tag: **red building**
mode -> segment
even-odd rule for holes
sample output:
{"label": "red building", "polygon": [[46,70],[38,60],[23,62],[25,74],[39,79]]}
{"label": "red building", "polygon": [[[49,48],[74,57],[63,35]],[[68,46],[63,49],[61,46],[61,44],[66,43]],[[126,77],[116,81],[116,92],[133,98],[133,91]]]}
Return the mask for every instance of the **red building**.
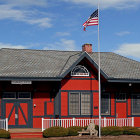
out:
{"label": "red building", "polygon": [[[10,128],[41,128],[41,118],[90,118],[98,118],[99,105],[98,98],[99,100],[98,85],[98,53],[92,51],[92,44],[84,44],[82,51],[66,51],[44,50],[0,49],[0,93],[1,97],[0,103],[1,107],[0,114],[0,118],[8,118],[8,123]],[[140,127],[140,85],[139,87],[140,79],[140,63],[136,61],[127,58],[111,52],[102,52],[101,55],[101,111],[102,117],[113,118],[123,118],[134,117],[134,124],[136,127]]]}

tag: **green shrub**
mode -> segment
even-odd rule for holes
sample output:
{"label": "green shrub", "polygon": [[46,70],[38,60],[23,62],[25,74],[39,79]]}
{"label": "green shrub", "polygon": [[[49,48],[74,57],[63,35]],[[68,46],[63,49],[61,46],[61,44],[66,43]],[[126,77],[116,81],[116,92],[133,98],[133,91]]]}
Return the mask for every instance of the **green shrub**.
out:
{"label": "green shrub", "polygon": [[49,128],[43,131],[43,137],[63,137],[68,135],[68,129],[61,127],[53,127]]}
{"label": "green shrub", "polygon": [[8,131],[1,129],[0,130],[0,138],[8,138],[6,139],[10,138],[10,134],[9,131]]}
{"label": "green shrub", "polygon": [[123,129],[123,134],[126,135],[140,135],[140,129],[139,129],[135,127],[122,127]]}
{"label": "green shrub", "polygon": [[138,128],[134,127],[122,127],[123,131],[123,134],[126,135],[136,135],[137,132],[138,134],[138,130],[140,133],[140,130]]}
{"label": "green shrub", "polygon": [[123,133],[123,128],[119,127],[104,127],[102,128],[101,129],[101,134],[106,136],[107,135],[111,135],[116,136],[124,134]]}
{"label": "green shrub", "polygon": [[68,130],[68,136],[77,136],[78,135],[78,131],[82,131],[83,127],[78,126],[75,126],[67,128]]}

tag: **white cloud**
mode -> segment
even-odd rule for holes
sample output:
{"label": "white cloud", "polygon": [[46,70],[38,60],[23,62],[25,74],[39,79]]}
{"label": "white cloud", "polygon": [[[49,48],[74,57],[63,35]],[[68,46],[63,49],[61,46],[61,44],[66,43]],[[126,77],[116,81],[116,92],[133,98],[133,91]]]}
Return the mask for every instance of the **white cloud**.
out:
{"label": "white cloud", "polygon": [[1,43],[0,41],[0,48],[9,48],[22,49],[26,49],[27,47],[28,46],[18,45],[13,45],[9,43]]}
{"label": "white cloud", "polygon": [[47,1],[45,0],[1,0],[1,1],[6,3],[7,4],[14,6],[26,7],[25,6],[27,7],[30,6],[42,6],[40,7],[45,6],[47,5]]}
{"label": "white cloud", "polygon": [[47,44],[46,47],[42,48],[45,50],[61,50],[72,51],[76,50],[76,45],[74,40],[61,39],[59,42],[55,42],[52,44]]}
{"label": "white cloud", "polygon": [[122,36],[129,35],[131,33],[128,31],[124,31],[116,33],[117,36]]}
{"label": "white cloud", "polygon": [[59,36],[69,36],[71,34],[68,32],[56,32],[56,34],[54,35]]}
{"label": "white cloud", "polygon": [[[105,9],[106,8],[115,8],[119,9],[130,8],[136,7],[140,4],[140,0],[100,0],[100,7]],[[76,4],[86,4],[92,6],[97,7],[98,3],[98,0],[61,0],[67,2],[72,2]]]}
{"label": "white cloud", "polygon": [[45,13],[41,12],[34,8],[32,7],[34,6],[38,7],[42,7],[47,6],[47,4],[46,0],[15,0],[2,0],[0,7],[0,20],[7,19],[18,21],[24,22],[28,24],[35,25],[42,27],[45,27],[50,28],[52,26],[51,21],[51,19],[47,16],[47,13]]}
{"label": "white cloud", "polygon": [[133,57],[140,58],[140,43],[136,44],[124,44],[120,45],[119,49],[118,49],[113,52],[118,53],[125,56],[129,56]]}

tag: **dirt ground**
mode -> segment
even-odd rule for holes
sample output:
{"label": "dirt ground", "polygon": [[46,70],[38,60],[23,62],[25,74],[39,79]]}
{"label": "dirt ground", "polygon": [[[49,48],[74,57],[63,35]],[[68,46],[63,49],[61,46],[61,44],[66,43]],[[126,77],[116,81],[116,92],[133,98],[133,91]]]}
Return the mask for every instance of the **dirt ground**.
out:
{"label": "dirt ground", "polygon": [[[78,137],[80,136],[65,137],[50,138],[28,138],[28,140],[57,140],[55,139],[60,140],[89,140],[93,139],[98,140],[140,140],[140,136],[127,135],[124,135],[120,136],[103,136],[100,138],[92,136],[84,136]],[[10,139],[13,140],[27,140],[27,137],[26,139],[24,138],[19,138],[21,139],[15,138],[17,139]]]}

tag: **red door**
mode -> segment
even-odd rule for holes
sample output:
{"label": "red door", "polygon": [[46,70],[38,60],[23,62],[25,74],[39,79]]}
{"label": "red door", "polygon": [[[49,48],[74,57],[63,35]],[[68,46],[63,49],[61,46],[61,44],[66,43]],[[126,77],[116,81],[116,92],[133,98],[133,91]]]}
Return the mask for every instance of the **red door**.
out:
{"label": "red door", "polygon": [[3,102],[4,116],[2,117],[6,118],[4,117],[8,118],[8,124],[9,128],[28,128],[32,127],[32,109],[31,111],[32,103],[31,105],[30,101],[27,101],[23,100],[25,101],[19,100],[20,101],[15,100],[14,102],[12,101],[5,101]]}
{"label": "red door", "polygon": [[116,102],[116,118],[126,118],[127,116],[127,112],[126,109],[127,111],[126,104],[125,102]]}
{"label": "red door", "polygon": [[120,93],[116,95],[116,125],[119,126],[125,126],[127,122],[126,119],[123,118],[127,118],[127,107],[126,94],[124,93]]}

